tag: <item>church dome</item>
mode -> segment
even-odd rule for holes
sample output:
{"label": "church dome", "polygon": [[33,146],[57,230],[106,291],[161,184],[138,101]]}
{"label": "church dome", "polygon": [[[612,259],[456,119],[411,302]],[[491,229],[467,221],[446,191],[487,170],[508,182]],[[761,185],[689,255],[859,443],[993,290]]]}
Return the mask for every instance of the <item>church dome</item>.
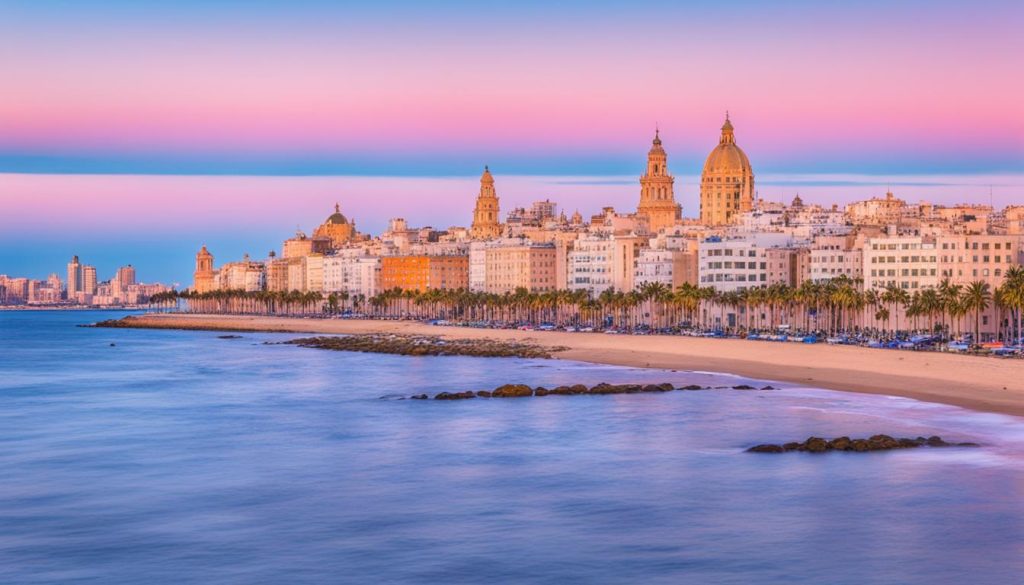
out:
{"label": "church dome", "polygon": [[719,144],[714,148],[708,156],[703,169],[703,173],[728,174],[743,174],[752,173],[751,165],[747,156],[741,148],[736,145],[732,125],[727,115],[723,128]]}
{"label": "church dome", "polygon": [[344,215],[340,213],[340,205],[336,204],[335,207],[335,213],[329,216],[324,223],[327,224],[341,225],[350,223]]}

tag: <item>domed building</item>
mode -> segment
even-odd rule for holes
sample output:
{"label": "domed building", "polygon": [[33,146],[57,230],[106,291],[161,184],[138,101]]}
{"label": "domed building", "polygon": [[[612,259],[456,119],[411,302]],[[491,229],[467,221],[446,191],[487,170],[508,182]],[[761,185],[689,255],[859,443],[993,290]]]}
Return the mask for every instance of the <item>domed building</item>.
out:
{"label": "domed building", "polygon": [[640,177],[641,191],[637,214],[647,218],[650,231],[656,233],[665,228],[669,228],[676,224],[681,218],[681,207],[674,200],[674,178],[667,170],[667,155],[662,145],[657,129],[648,155],[647,168],[645,174]]}
{"label": "domed building", "polygon": [[334,213],[327,218],[324,223],[314,230],[314,238],[325,238],[331,240],[331,247],[336,249],[340,248],[356,239],[357,234],[354,219],[351,221],[340,212],[340,205],[336,204]]}
{"label": "domed building", "polygon": [[754,201],[754,175],[748,157],[735,141],[734,129],[727,113],[719,144],[707,157],[702,174],[700,188],[700,221],[706,226],[719,226],[733,223],[737,215],[752,209]]}

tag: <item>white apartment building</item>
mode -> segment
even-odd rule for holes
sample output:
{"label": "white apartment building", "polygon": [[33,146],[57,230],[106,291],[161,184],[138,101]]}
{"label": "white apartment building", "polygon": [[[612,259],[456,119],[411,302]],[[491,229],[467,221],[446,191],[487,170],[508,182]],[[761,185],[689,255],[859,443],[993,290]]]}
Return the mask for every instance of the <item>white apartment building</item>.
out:
{"label": "white apartment building", "polygon": [[614,236],[609,234],[582,234],[575,240],[573,249],[568,252],[568,272],[567,285],[570,290],[587,290],[593,298],[612,287],[617,291],[630,291],[635,288],[636,264],[639,252],[646,244],[646,239],[633,235]]}
{"label": "white apartment building", "polygon": [[750,288],[767,286],[771,283],[768,250],[782,248],[790,248],[793,243],[792,237],[784,233],[757,233],[725,238],[714,236],[705,239],[699,244],[698,263],[699,286],[711,286],[720,291],[729,292]]}
{"label": "white apartment building", "polygon": [[338,293],[347,293],[351,299],[360,296],[369,299],[380,292],[380,277],[381,261],[379,257],[361,254],[358,250],[351,253],[334,255],[325,257],[323,264],[323,284],[325,294]]}
{"label": "white apartment building", "polygon": [[854,236],[820,236],[814,239],[810,247],[810,280],[816,283],[822,283],[844,275],[853,280],[863,279],[863,250]]}
{"label": "white apartment building", "polygon": [[935,239],[921,236],[886,236],[867,239],[863,251],[863,274],[865,291],[872,288],[879,289],[895,286],[911,291],[937,285],[939,281],[938,258]]}

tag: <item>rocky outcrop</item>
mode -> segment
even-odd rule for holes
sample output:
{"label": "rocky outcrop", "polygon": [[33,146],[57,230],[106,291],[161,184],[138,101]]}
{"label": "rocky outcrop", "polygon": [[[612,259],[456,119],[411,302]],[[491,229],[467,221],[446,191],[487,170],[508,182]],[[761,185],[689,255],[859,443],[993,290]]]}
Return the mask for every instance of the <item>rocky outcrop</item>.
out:
{"label": "rocky outcrop", "polygon": [[451,339],[433,336],[387,334],[362,334],[364,335],[327,336],[300,338],[284,342],[288,344],[320,349],[415,356],[461,356],[484,357],[511,357],[549,359],[553,353],[566,349],[561,347],[550,347],[524,342],[483,339]]}
{"label": "rocky outcrop", "polygon": [[[582,384],[556,386],[552,388],[542,387],[533,388],[524,384],[507,384],[500,386],[492,391],[482,390],[474,392],[470,391],[460,392],[441,392],[433,397],[438,400],[453,400],[476,397],[488,398],[531,397],[542,397],[552,395],[562,396],[577,395],[605,395],[651,393],[663,393],[675,390],[708,390],[713,388],[697,385],[689,385],[676,388],[672,383],[648,384],[613,384],[604,382],[589,387]],[[741,385],[732,388],[742,390],[758,390],[751,386]],[[426,398],[426,394],[411,397],[417,399],[421,396]],[[720,387],[725,390],[730,387]]]}
{"label": "rocky outcrop", "polygon": [[498,398],[515,397],[528,397],[533,395],[533,389],[529,386],[522,384],[505,384],[495,389],[492,393],[492,397]]}
{"label": "rocky outcrop", "polygon": [[747,452],[764,453],[780,453],[792,451],[801,451],[813,453],[822,453],[830,451],[839,451],[862,452],[914,448],[926,446],[931,447],[978,447],[978,443],[964,442],[947,442],[938,436],[910,438],[896,438],[883,434],[878,434],[865,439],[854,439],[844,436],[829,440],[819,437],[810,437],[803,442],[792,442],[781,445],[773,444],[761,444],[748,448]]}

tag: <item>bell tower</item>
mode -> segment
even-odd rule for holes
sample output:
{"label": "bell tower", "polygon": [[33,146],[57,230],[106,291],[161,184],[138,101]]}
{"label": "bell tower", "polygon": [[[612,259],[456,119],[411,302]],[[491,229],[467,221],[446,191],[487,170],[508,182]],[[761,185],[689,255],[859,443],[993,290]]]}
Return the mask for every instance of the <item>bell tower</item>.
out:
{"label": "bell tower", "polygon": [[490,239],[498,237],[502,231],[499,221],[499,202],[494,185],[495,181],[486,165],[480,180],[480,190],[476,202],[471,229],[471,238],[476,239]]}
{"label": "bell tower", "polygon": [[647,217],[651,231],[655,233],[662,229],[673,226],[681,217],[681,208],[674,200],[674,178],[667,170],[667,155],[663,147],[659,132],[656,128],[656,133],[648,154],[646,172],[640,177],[641,191],[637,214]]}

